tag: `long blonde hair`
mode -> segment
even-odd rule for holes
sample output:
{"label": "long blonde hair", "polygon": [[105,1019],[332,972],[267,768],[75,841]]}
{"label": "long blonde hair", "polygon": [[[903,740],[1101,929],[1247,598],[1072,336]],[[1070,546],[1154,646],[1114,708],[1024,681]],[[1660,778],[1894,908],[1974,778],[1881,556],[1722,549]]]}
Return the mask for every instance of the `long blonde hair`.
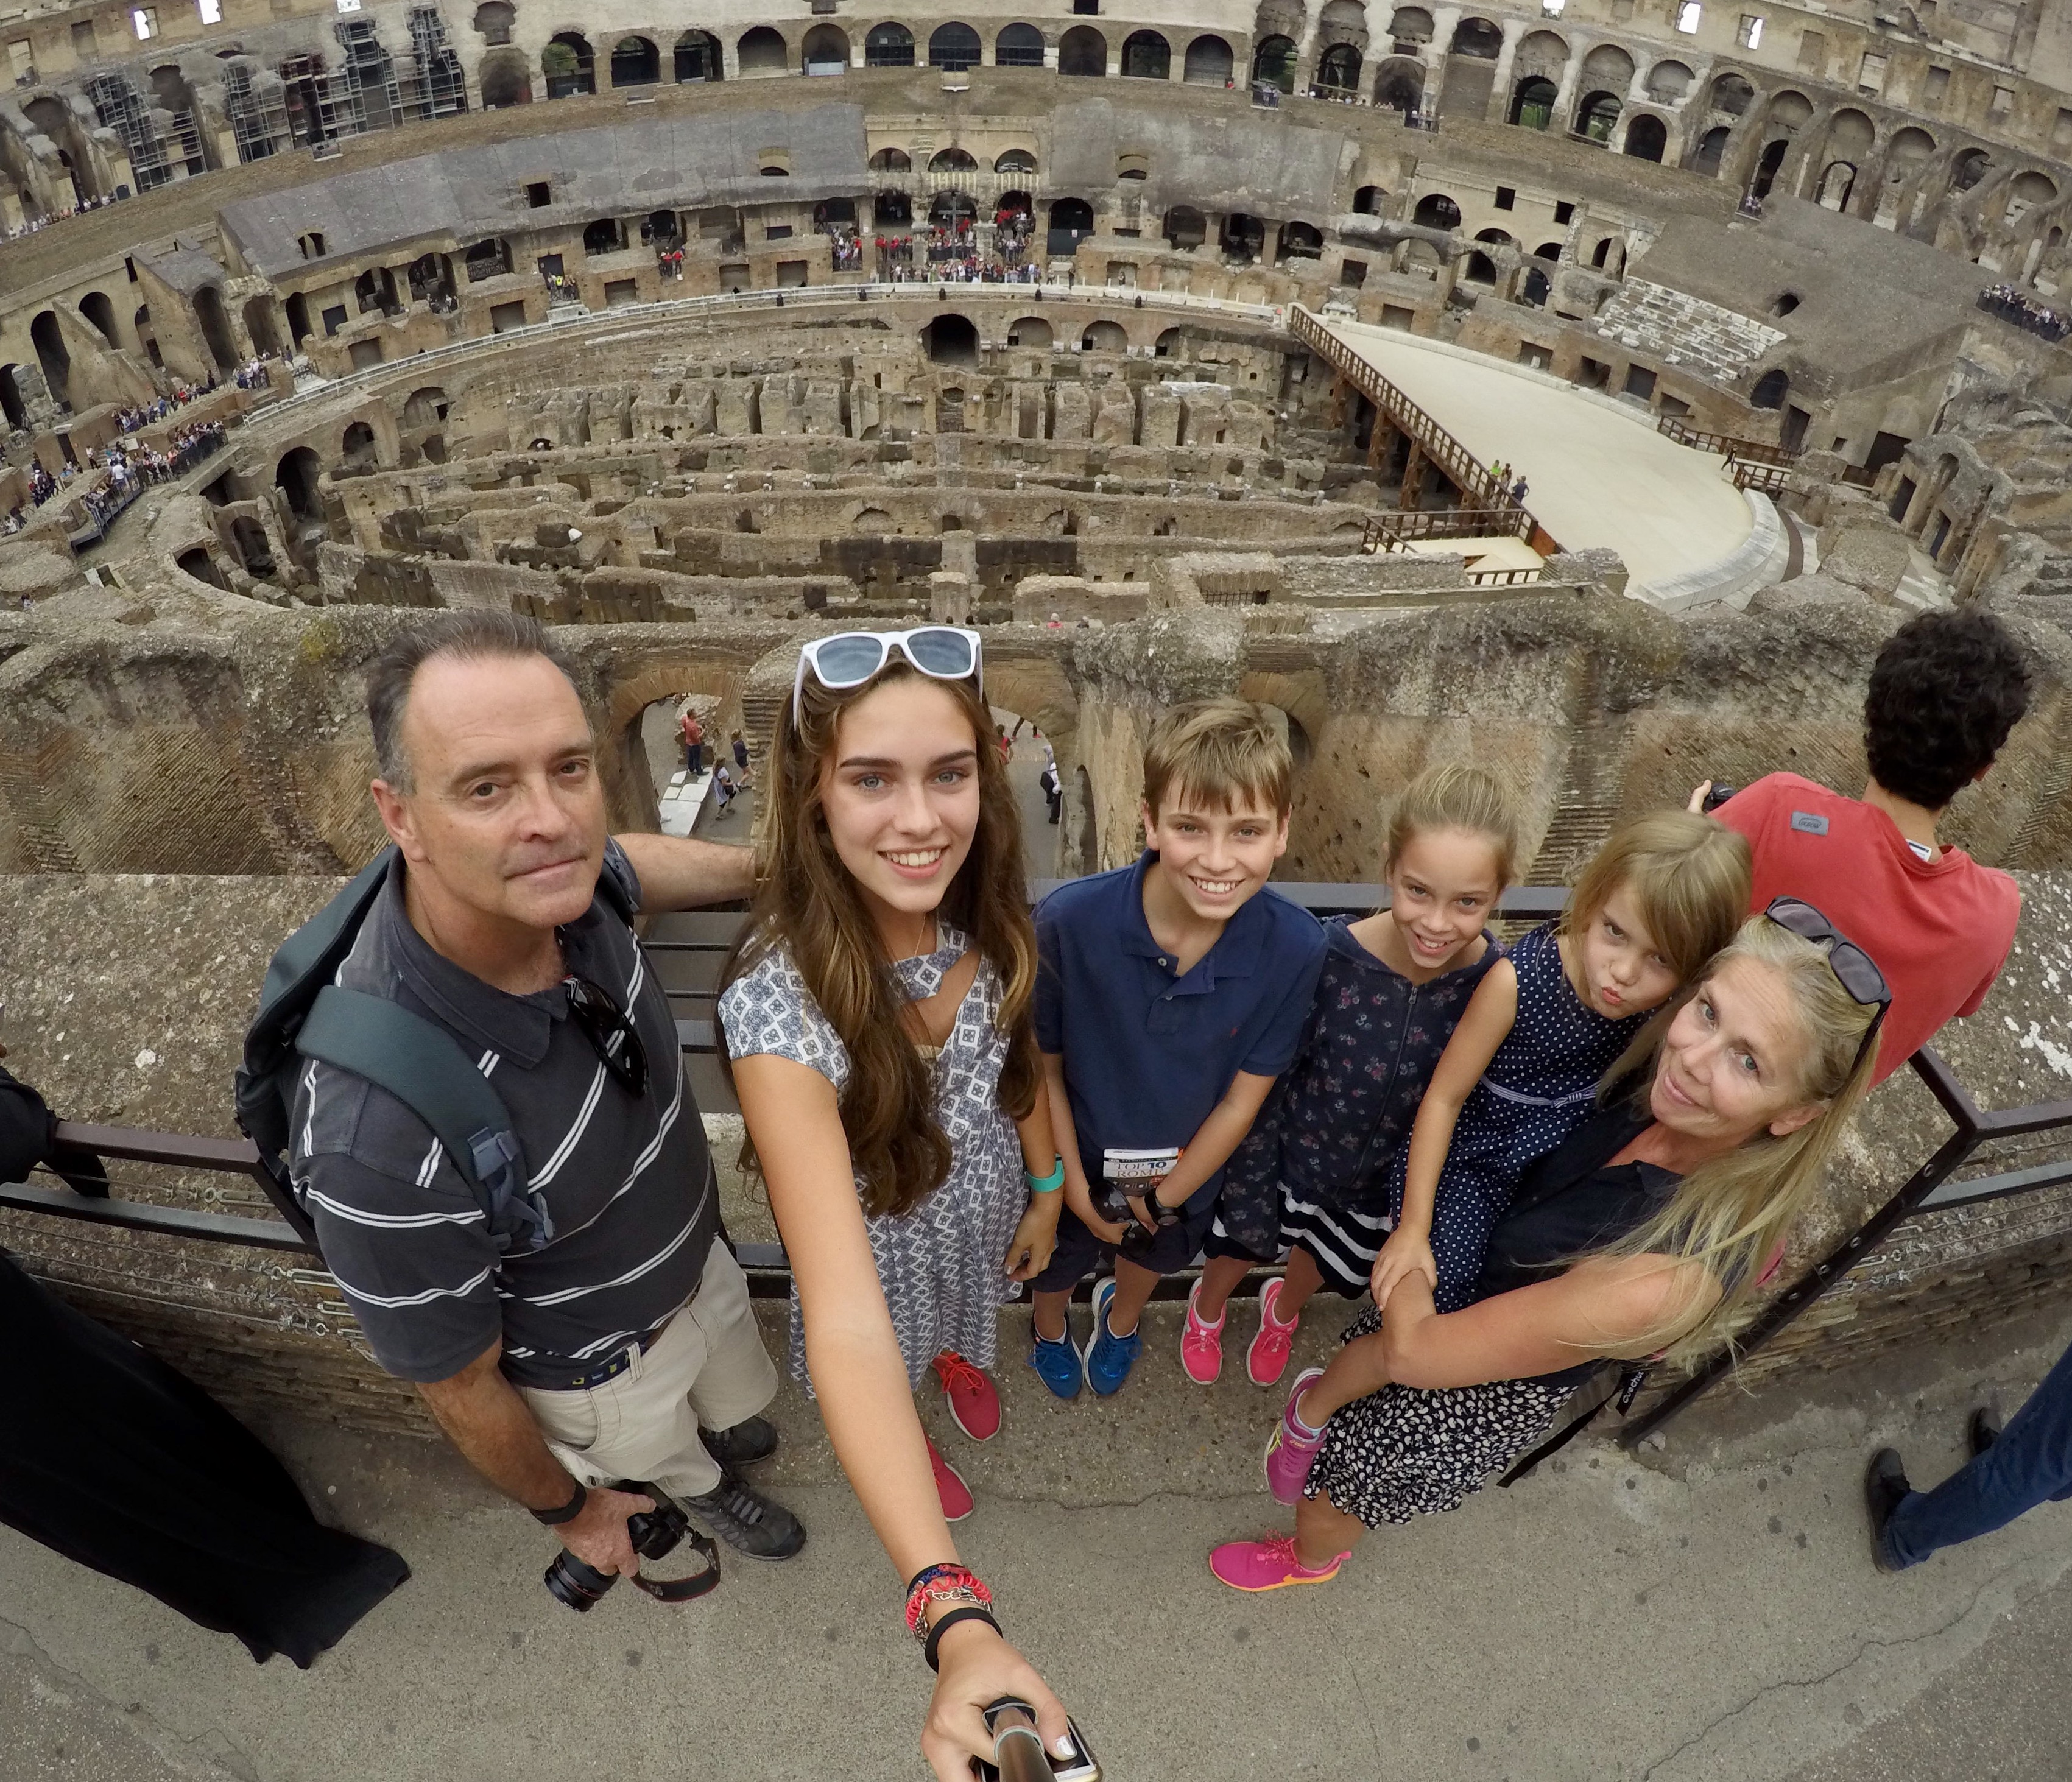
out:
{"label": "long blonde hair", "polygon": [[[789,700],[781,709],[762,790],[770,802],[766,845],[750,916],[722,968],[722,991],[781,945],[846,1050],[851,1067],[838,1107],[867,1212],[906,1213],[948,1177],[952,1152],[933,1108],[932,1077],[911,1037],[882,938],[829,835],[821,804],[822,763],[832,753],[842,713],[874,690],[918,672],[898,658],[860,688],[832,692],[808,675],[796,724]],[[999,1084],[1000,1105],[1018,1121],[1032,1109],[1041,1077],[1031,1011],[1038,959],[1026,890],[1020,814],[998,750],[991,745],[993,720],[970,683],[938,681],[972,727],[980,810],[970,851],[939,905],[939,918],[963,930],[1004,987],[997,1025],[1011,1042]],[[742,1150],[743,1168],[755,1167],[752,1137]],[[720,1055],[730,1080],[732,1063],[724,1046]]]}
{"label": "long blonde hair", "polygon": [[[1610,1257],[1659,1256],[1698,1265],[1721,1288],[1716,1301],[1701,1306],[1700,1287],[1651,1328],[1618,1345],[1624,1355],[1665,1349],[1671,1363],[1688,1362],[1726,1341],[1747,1317],[1766,1265],[1811,1203],[1835,1150],[1874,1074],[1879,1045],[1876,1039],[1857,1056],[1876,1009],[1855,1002],[1837,979],[1823,949],[1761,916],[1749,918],[1706,975],[1735,958],[1749,960],[1782,975],[1807,1044],[1796,1089],[1796,1102],[1819,1106],[1814,1119],[1781,1138],[1766,1130],[1737,1148],[1693,1168],[1662,1208],[1635,1232],[1598,1254]],[[1703,987],[1696,984],[1676,1000],[1679,1008]],[[1658,1025],[1655,1065],[1667,1025]]]}
{"label": "long blonde hair", "polygon": [[1751,901],[1752,863],[1746,838],[1713,819],[1684,811],[1663,810],[1628,822],[1610,837],[1579,874],[1560,923],[1560,933],[1580,936],[1622,886],[1629,889],[1657,948],[1681,985],[1688,985],[1733,936]]}

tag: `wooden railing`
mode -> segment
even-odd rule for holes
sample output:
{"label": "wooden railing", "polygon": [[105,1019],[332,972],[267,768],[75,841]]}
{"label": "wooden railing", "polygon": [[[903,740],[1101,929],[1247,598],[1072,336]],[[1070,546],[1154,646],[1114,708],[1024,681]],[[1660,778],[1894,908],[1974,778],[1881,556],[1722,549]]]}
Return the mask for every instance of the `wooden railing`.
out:
{"label": "wooden railing", "polygon": [[1520,507],[1514,505],[1493,509],[1455,508],[1379,512],[1367,518],[1360,548],[1366,554],[1398,551],[1412,540],[1508,537],[1530,540],[1535,524],[1531,515]]}
{"label": "wooden railing", "polygon": [[[1289,329],[1409,437],[1424,457],[1436,464],[1462,493],[1466,512],[1493,513],[1507,511],[1514,517],[1503,532],[1529,539],[1548,535],[1527,509],[1511,500],[1507,490],[1480,460],[1363,355],[1337,336],[1315,316],[1298,304],[1289,311]],[[1549,538],[1548,551],[1560,549]]]}
{"label": "wooden railing", "polygon": [[1789,467],[1800,454],[1778,445],[1690,428],[1680,418],[1665,415],[1658,419],[1658,431],[1674,441],[1738,461]]}

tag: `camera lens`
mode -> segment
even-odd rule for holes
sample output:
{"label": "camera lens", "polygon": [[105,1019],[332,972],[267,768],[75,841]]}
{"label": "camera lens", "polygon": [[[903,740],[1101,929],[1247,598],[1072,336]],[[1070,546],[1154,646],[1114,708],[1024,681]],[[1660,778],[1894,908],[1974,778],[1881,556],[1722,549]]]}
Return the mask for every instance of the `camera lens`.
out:
{"label": "camera lens", "polygon": [[600,1573],[565,1549],[545,1571],[544,1583],[552,1596],[579,1613],[585,1613],[610,1590],[616,1580],[614,1575]]}

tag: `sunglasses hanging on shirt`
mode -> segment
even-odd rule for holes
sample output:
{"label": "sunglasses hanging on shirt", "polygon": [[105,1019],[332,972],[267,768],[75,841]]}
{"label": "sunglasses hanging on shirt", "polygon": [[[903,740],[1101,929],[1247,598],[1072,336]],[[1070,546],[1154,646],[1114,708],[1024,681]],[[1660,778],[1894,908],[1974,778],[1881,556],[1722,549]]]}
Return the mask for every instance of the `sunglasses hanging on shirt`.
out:
{"label": "sunglasses hanging on shirt", "polygon": [[649,1063],[643,1043],[631,1020],[609,993],[587,979],[572,975],[563,979],[571,1020],[587,1040],[611,1078],[636,1098],[645,1096],[649,1077]]}

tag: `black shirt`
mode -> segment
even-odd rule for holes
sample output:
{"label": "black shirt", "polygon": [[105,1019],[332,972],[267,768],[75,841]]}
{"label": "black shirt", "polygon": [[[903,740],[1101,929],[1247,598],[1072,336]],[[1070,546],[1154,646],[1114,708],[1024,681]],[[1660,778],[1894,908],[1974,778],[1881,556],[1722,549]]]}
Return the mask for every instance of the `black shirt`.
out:
{"label": "black shirt", "polygon": [[[1614,1164],[1610,1160],[1654,1123],[1643,1102],[1622,1090],[1526,1174],[1493,1234],[1473,1298],[1478,1301],[1550,1278],[1579,1258],[1626,1238],[1667,1204],[1682,1178],[1645,1160]],[[1593,1361],[1543,1377],[1552,1380],[1584,1378],[1597,1364]]]}

